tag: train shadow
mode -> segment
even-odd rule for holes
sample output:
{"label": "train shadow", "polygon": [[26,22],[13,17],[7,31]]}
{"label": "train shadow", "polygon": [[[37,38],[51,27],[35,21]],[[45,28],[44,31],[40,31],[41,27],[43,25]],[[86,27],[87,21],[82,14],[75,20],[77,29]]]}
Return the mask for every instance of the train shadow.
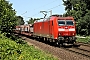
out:
{"label": "train shadow", "polygon": [[71,46],[67,45],[67,46],[64,45],[60,46],[62,45],[56,45],[55,42],[51,42],[46,40],[45,41],[41,38],[42,39],[38,38],[40,39],[37,38],[29,37],[30,39],[43,43],[51,46],[61,48],[59,47],[68,48],[72,48],[74,46],[70,45]]}
{"label": "train shadow", "polygon": [[45,40],[41,38],[38,38],[27,36],[26,37],[39,42],[49,45],[55,47],[62,48],[60,47],[66,48],[79,47],[81,45],[56,45],[55,42],[52,42]]}
{"label": "train shadow", "polygon": [[[78,47],[80,46],[68,45],[56,45],[55,42],[51,42],[46,40],[44,40],[41,38],[37,38],[25,35],[20,35],[22,34],[18,35],[15,36],[19,36],[17,37],[21,38],[21,36],[25,36],[25,37],[30,39],[33,40],[46,44],[51,46],[61,48],[59,47],[67,48]],[[24,38],[23,40],[25,40]]]}

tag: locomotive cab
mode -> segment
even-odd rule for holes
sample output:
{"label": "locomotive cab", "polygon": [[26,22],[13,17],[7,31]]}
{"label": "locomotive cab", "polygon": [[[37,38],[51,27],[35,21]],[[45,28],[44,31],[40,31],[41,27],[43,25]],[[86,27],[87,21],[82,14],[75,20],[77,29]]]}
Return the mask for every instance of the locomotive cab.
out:
{"label": "locomotive cab", "polygon": [[65,17],[67,18],[57,19],[58,33],[58,41],[59,43],[64,45],[65,44],[74,44],[76,41],[75,34],[76,36],[76,31],[75,22],[73,18],[71,17],[67,17],[69,18]]}
{"label": "locomotive cab", "polygon": [[75,29],[75,22],[72,20],[58,20],[58,38],[60,41],[60,43],[74,43],[75,41],[76,30]]}
{"label": "locomotive cab", "polygon": [[57,15],[53,15],[48,18],[46,18],[42,20],[40,20],[34,23],[34,34],[33,32],[34,36],[36,36],[46,38],[46,40],[51,41],[49,42],[54,42],[59,45],[61,45],[62,43],[62,45],[66,44],[70,45],[68,44],[74,44],[76,41],[75,34],[76,36],[76,29],[75,22],[73,17],[64,17]]}
{"label": "locomotive cab", "polygon": [[52,21],[53,19],[53,28],[52,26],[53,30],[53,36],[55,40],[55,43],[59,45],[74,45],[72,44],[76,43],[76,37],[75,39],[76,31],[76,27],[75,22],[73,17],[63,17],[59,15],[53,15],[51,18]]}

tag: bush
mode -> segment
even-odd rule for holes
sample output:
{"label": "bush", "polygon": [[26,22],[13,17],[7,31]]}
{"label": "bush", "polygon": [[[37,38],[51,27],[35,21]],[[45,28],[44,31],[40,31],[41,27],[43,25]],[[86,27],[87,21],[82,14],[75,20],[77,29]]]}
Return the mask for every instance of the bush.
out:
{"label": "bush", "polygon": [[20,40],[22,39],[16,40],[16,42],[12,40],[11,39],[4,36],[2,35],[4,34],[0,34],[0,60],[55,60],[57,59],[53,58],[53,55],[52,57],[49,53],[49,55],[44,52],[40,51],[42,50],[35,49],[35,47],[34,46],[30,46],[25,43],[23,42],[25,41]]}
{"label": "bush", "polygon": [[84,38],[77,38],[77,42],[89,43],[90,43],[90,38],[88,37]]}

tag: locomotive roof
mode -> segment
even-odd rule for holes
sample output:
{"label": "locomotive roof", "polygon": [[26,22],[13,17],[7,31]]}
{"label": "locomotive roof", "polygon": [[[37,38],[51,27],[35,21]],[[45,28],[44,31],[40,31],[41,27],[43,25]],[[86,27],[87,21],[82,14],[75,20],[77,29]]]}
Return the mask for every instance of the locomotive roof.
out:
{"label": "locomotive roof", "polygon": [[75,19],[71,16],[66,17],[58,16],[51,16],[52,19],[55,18],[62,20],[73,20]]}
{"label": "locomotive roof", "polygon": [[48,21],[55,18],[62,20],[74,20],[74,18],[70,16],[66,17],[64,17],[61,15],[53,15],[47,18],[45,18],[38,20],[37,20],[33,23],[41,22]]}
{"label": "locomotive roof", "polygon": [[58,17],[58,19],[63,20],[74,20],[74,18],[72,17]]}
{"label": "locomotive roof", "polygon": [[44,19],[37,20],[33,23],[42,22],[48,20],[48,18],[42,18]]}

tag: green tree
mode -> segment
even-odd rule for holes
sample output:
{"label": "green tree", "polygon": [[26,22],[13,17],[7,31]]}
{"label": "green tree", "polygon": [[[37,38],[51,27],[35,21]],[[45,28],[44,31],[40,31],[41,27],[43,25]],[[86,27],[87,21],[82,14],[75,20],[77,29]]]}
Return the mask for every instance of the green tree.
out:
{"label": "green tree", "polygon": [[17,21],[17,23],[16,21],[17,25],[24,25],[25,21],[24,23],[23,17],[19,16],[16,17]]}
{"label": "green tree", "polygon": [[67,6],[65,7],[66,13],[65,12],[64,16],[73,16],[76,22],[77,22],[76,27],[77,25],[77,33],[83,35],[90,35],[90,27],[89,29],[90,23],[89,24],[90,17],[89,19],[90,13],[90,3],[89,5],[90,1],[90,0],[67,0],[65,1],[63,0],[64,4],[64,6]]}
{"label": "green tree", "polygon": [[33,21],[40,20],[40,18],[30,18],[29,21],[26,22],[29,24],[33,24],[35,22]]}
{"label": "green tree", "polygon": [[30,18],[28,22],[27,20],[27,23],[30,24],[34,23],[34,19],[32,18]]}
{"label": "green tree", "polygon": [[13,30],[13,29],[16,24],[16,14],[15,16],[16,13],[14,9],[12,8],[12,4],[5,0],[0,0],[0,30],[3,32],[7,32],[5,33],[10,34]]}

